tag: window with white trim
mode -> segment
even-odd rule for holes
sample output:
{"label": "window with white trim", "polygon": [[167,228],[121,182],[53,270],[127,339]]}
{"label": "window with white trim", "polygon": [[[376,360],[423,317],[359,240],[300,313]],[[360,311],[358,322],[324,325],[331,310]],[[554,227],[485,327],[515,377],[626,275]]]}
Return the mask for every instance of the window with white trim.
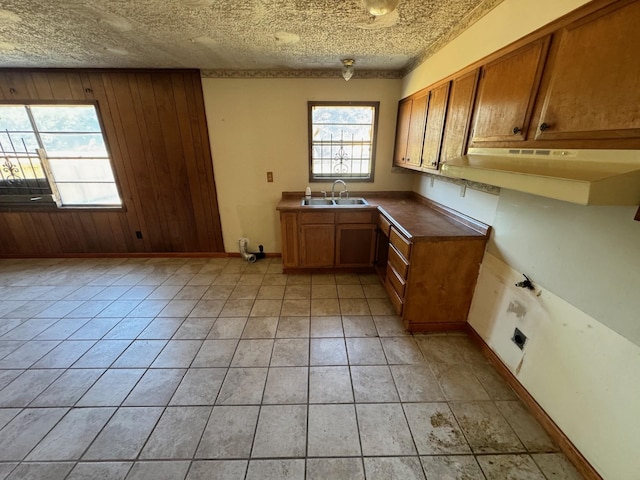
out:
{"label": "window with white trim", "polygon": [[374,178],[375,151],[379,102],[308,102],[309,126],[309,143],[310,181],[332,181],[338,179],[347,179],[351,181],[363,181],[372,182]]}
{"label": "window with white trim", "polygon": [[122,203],[113,171],[107,145],[102,130],[95,104],[0,104],[0,204],[30,205],[54,203],[59,207],[121,208]]}

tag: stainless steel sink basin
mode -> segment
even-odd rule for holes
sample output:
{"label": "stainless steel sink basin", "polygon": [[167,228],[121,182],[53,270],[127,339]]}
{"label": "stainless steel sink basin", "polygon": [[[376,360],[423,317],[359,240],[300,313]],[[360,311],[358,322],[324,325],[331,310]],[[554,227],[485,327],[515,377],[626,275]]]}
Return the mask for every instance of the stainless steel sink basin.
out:
{"label": "stainless steel sink basin", "polygon": [[336,205],[368,205],[367,201],[363,198],[341,198],[339,199],[335,199],[334,201]]}
{"label": "stainless steel sink basin", "polygon": [[332,200],[330,199],[318,198],[313,198],[309,199],[305,198],[302,201],[302,205],[305,206],[332,206],[334,205]]}
{"label": "stainless steel sink basin", "polygon": [[326,206],[324,207],[338,206],[368,205],[368,202],[363,198],[359,197],[357,198],[339,198],[335,199],[315,198],[308,199],[306,198],[302,199],[301,206]]}

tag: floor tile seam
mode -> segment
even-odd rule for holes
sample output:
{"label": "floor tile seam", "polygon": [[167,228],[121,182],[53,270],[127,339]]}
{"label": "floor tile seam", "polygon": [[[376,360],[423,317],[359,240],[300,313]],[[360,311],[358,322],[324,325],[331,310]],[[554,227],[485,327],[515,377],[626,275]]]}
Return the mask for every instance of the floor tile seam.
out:
{"label": "floor tile seam", "polygon": [[[97,312],[89,319],[100,318],[115,318],[113,317],[100,317],[100,314],[107,309],[112,305],[120,300],[113,300],[115,301],[110,301],[108,305],[107,305],[102,309],[98,312]],[[63,319],[68,319],[79,318],[77,317],[71,317],[70,315],[76,310],[84,305],[84,303],[86,303],[89,301],[85,301],[75,309],[70,312],[64,316],[63,315]],[[130,311],[131,311],[137,307],[141,302],[140,300]],[[78,317],[81,318],[85,318],[83,317]],[[119,317],[114,317],[117,318]]]}
{"label": "floor tile seam", "polygon": [[[355,388],[353,382],[353,377],[351,367],[351,365],[348,365],[348,370],[352,396],[353,400],[353,407],[356,424],[356,428],[358,436],[358,445],[362,456],[364,452],[362,439],[361,428],[361,423],[358,415],[358,411],[356,403],[356,395]],[[364,459],[360,462],[362,463],[363,471],[364,473]],[[345,351],[347,350],[346,345],[346,337],[345,340]]]}
{"label": "floor tile seam", "polygon": [[[213,399],[213,404],[210,411],[204,426],[203,430],[197,443],[194,451],[194,455],[196,455],[200,447],[203,438],[212,416],[215,406],[221,406],[217,402],[226,380],[229,373],[231,366],[227,367],[224,375],[222,379],[216,395],[215,399]],[[238,349],[239,343],[239,338],[229,361],[229,365],[230,364]],[[259,406],[258,413],[258,418],[256,418],[256,426],[254,430],[254,439],[255,437],[255,430],[257,430],[257,424],[259,416],[261,406]],[[267,380],[268,370],[265,376],[265,386]],[[262,398],[264,395],[264,385],[263,387],[263,394],[261,398],[261,404],[262,402]],[[150,433],[149,437],[152,435]],[[179,384],[178,386],[177,388],[179,388]],[[175,397],[175,391],[174,394]],[[203,344],[204,346],[204,341]],[[186,377],[186,372],[185,375]],[[253,448],[253,443],[252,446]]]}
{"label": "floor tile seam", "polygon": [[[169,407],[169,405],[165,405],[167,406],[162,407],[162,412],[158,416],[153,426],[150,430],[144,441],[138,450],[133,460],[128,460],[135,462],[141,461],[140,456],[149,442],[154,432],[158,426],[162,418]],[[165,460],[160,458],[157,460]],[[123,407],[119,407],[118,410],[121,408]]]}
{"label": "floor tile seam", "polygon": [[[307,356],[308,360],[306,368],[307,372],[306,404],[306,421],[305,444],[305,458],[309,457],[308,456],[309,442],[310,422],[309,424],[311,399],[310,400],[311,378],[311,340],[309,337],[308,344]],[[307,477],[307,463],[305,460],[304,476],[305,480]],[[309,336],[311,333],[311,318],[309,318]]]}
{"label": "floor tile seam", "polygon": [[[42,341],[58,342],[51,349],[47,351],[39,357],[28,366],[14,367],[10,369],[21,369],[28,370],[30,369],[38,362],[52,351],[59,346],[62,341],[56,340],[44,340]],[[4,367],[0,367],[0,370],[5,369]],[[27,342],[31,341],[32,340],[28,340]],[[18,348],[22,348],[22,345],[21,347]]]}
{"label": "floor tile seam", "polygon": [[[74,318],[73,320],[81,320],[85,318],[87,321],[82,324],[76,329],[64,338],[62,339],[63,341],[68,340],[77,333],[88,323],[96,317],[81,317],[79,318]],[[41,335],[51,328],[55,327],[57,324],[63,320],[72,320],[71,318],[63,317],[44,331],[34,337],[33,340],[38,340]],[[52,340],[59,340],[57,337]],[[47,340],[47,339],[43,338],[39,340]]]}
{"label": "floor tile seam", "polygon": [[[66,412],[59,418],[57,422],[48,429],[40,438],[35,444],[19,461],[20,463],[24,462],[26,458],[30,455],[49,434],[57,427],[72,409],[67,407],[51,407],[54,408],[65,408]],[[17,416],[12,419],[11,424]]]}
{"label": "floor tile seam", "polygon": [[[1,407],[4,408],[21,408],[23,409],[30,408],[41,408],[36,406],[34,407],[29,406],[52,385],[61,377],[65,374],[68,369],[59,369],[63,371],[58,375],[48,384],[33,398],[25,406],[13,407]],[[9,384],[4,388],[0,392],[1,397],[2,393],[9,385],[22,376],[21,374]],[[30,369],[28,369],[23,372],[23,374],[29,371],[33,371]],[[51,368],[45,370],[59,370],[57,369]]]}
{"label": "floor tile seam", "polygon": [[[264,383],[262,387],[262,394],[260,398],[260,402],[258,405],[258,414],[257,414],[255,427],[253,433],[251,445],[249,451],[252,456],[255,445],[261,413],[262,413],[263,401],[269,374],[269,366],[267,369],[265,376]],[[273,353],[275,341],[272,346],[271,353],[272,357]],[[278,320],[276,324],[276,332],[280,317],[278,316]],[[308,416],[308,406],[307,408],[307,418]],[[270,359],[271,362],[271,356]]]}
{"label": "floor tile seam", "polygon": [[[500,400],[495,400],[490,397],[492,402],[499,413],[512,432],[527,452],[529,448],[525,443],[525,442],[518,433],[515,428],[500,408],[499,409],[497,402]],[[518,400],[514,400],[514,401],[521,403],[524,408],[526,412],[530,414],[529,410],[522,402],[518,396]],[[544,432],[546,432],[543,427]]]}
{"label": "floor tile seam", "polygon": [[[86,447],[77,459],[71,461],[79,462],[82,458],[88,451],[105,428],[121,407],[112,407],[86,407],[89,408],[114,408],[112,413],[102,426],[99,431],[88,444]],[[72,411],[75,409],[71,408],[61,419],[61,421]],[[47,437],[45,435],[38,444]]]}

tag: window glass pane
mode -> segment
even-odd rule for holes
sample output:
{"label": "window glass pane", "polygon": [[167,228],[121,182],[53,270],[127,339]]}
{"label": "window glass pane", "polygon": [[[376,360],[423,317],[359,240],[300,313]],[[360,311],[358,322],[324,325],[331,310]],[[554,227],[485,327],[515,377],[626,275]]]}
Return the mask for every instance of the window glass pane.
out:
{"label": "window glass pane", "polygon": [[374,111],[373,107],[361,106],[317,106],[313,108],[312,119],[314,124],[323,124],[327,123],[342,124],[372,124]]}
{"label": "window glass pane", "polygon": [[102,134],[72,134],[41,134],[41,139],[49,157],[108,157]]}
{"label": "window glass pane", "polygon": [[108,205],[115,205],[120,206],[121,202],[115,184],[111,183],[69,183],[57,182],[56,181],[62,202],[66,206],[84,206],[99,205],[103,206]]}
{"label": "window glass pane", "polygon": [[30,108],[38,130],[42,132],[101,132],[95,108],[93,105],[76,105],[72,106],[58,105],[32,105]]}
{"label": "window glass pane", "polygon": [[[51,192],[49,185],[56,185],[63,206],[122,206],[96,110],[94,104],[82,105],[41,105],[0,105],[0,152],[5,151],[0,162],[0,194],[12,194],[16,189],[14,184],[19,183],[19,193]],[[43,149],[49,161],[51,172],[44,170],[36,149]]]}
{"label": "window glass pane", "polygon": [[108,159],[84,159],[80,160],[58,159],[50,159],[49,163],[56,182],[113,182],[115,181]]}
{"label": "window glass pane", "polygon": [[12,131],[31,131],[33,130],[24,105],[12,106],[5,105],[0,107],[0,130],[5,131],[7,130]]}
{"label": "window glass pane", "polygon": [[7,153],[11,152],[26,153],[28,152],[33,154],[39,146],[35,134],[31,133],[12,133],[0,132],[0,151]]}

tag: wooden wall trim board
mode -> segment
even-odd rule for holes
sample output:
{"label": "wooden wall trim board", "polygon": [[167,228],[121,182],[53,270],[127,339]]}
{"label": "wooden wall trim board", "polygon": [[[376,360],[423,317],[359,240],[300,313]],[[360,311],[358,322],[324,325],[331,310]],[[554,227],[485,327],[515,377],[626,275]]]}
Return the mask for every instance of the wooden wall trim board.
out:
{"label": "wooden wall trim board", "polygon": [[[52,255],[46,254],[27,255],[15,254],[0,254],[0,259],[17,259],[40,258],[135,258],[241,258],[240,253],[212,252],[158,252],[120,253],[65,253]],[[281,257],[281,253],[265,253],[265,258],[277,258]]]}
{"label": "wooden wall trim board", "polygon": [[480,347],[484,354],[525,405],[533,416],[542,426],[586,480],[603,480],[599,474],[537,402],[481,337],[469,324],[465,324],[465,330],[476,344]]}
{"label": "wooden wall trim board", "polygon": [[[0,242],[0,255],[49,256],[84,254],[167,253],[177,252],[201,254],[224,251],[217,198],[200,75],[198,70],[0,69],[0,101],[22,102],[41,101],[62,103],[72,101],[91,101],[97,104],[124,208],[120,210],[78,209],[46,211],[0,211],[0,223],[3,238]],[[142,239],[137,238],[136,231],[142,232]]]}

